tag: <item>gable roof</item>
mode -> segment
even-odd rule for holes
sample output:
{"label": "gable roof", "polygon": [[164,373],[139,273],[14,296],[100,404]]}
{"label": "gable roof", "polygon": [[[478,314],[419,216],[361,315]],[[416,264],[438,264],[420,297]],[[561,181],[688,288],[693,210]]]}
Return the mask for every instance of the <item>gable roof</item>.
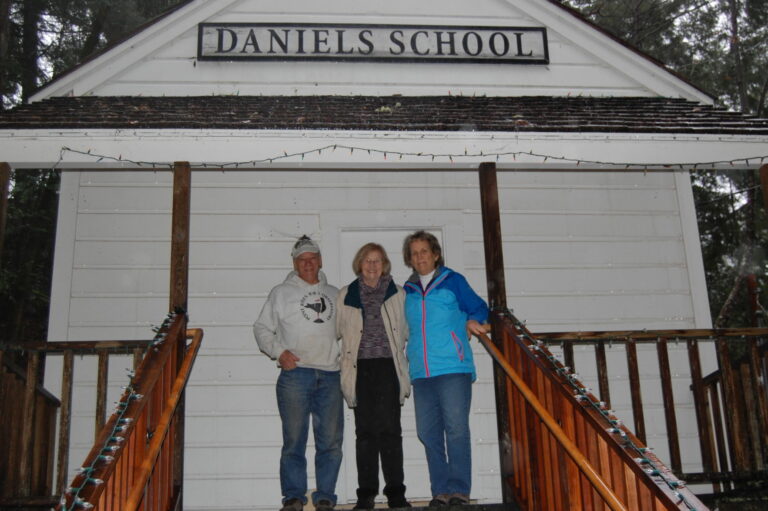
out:
{"label": "gable roof", "polygon": [[[126,40],[109,48],[51,82],[33,95],[33,102],[52,96],[115,95],[189,96],[209,94],[276,95],[287,89],[303,95],[349,94],[354,95],[441,95],[447,90],[468,95],[524,96],[529,94],[611,96],[680,97],[706,103],[713,101],[710,96],[659,62],[593,24],[577,11],[554,0],[512,0],[479,2],[470,6],[460,0],[424,2],[417,10],[404,7],[408,2],[394,0],[374,11],[361,4],[351,11],[331,2],[324,6],[322,19],[361,23],[398,22],[408,24],[423,22],[426,12],[438,13],[428,18],[447,24],[462,22],[481,27],[489,23],[547,27],[554,58],[549,65],[521,70],[519,66],[443,67],[430,64],[365,67],[354,64],[312,63],[296,68],[281,62],[254,64],[232,63],[225,65],[197,62],[195,43],[197,24],[205,22],[260,21],[290,23],[315,19],[313,2],[298,1],[278,10],[255,2],[186,0],[146,25]],[[392,80],[392,74],[403,79]]]}
{"label": "gable roof", "polygon": [[[691,81],[686,77],[671,69],[662,62],[622,39],[587,18],[578,10],[568,5],[563,4],[560,0],[544,0],[548,3],[565,12],[577,22],[588,26],[634,53],[638,56],[661,69],[713,99],[715,97]],[[48,83],[42,86],[37,92],[43,93],[43,90],[56,85],[58,81],[75,72],[82,67],[130,40],[130,39],[153,26],[187,5],[193,3],[195,0],[182,0],[163,12],[139,26],[123,37],[86,58],[81,62],[56,76]]]}
{"label": "gable roof", "polygon": [[183,97],[79,97],[53,98],[0,113],[0,129],[147,129],[239,129],[445,131],[568,132],[736,134],[768,135],[768,120],[751,117],[682,99],[656,98],[611,98],[530,96],[524,97],[388,96],[188,96]]}

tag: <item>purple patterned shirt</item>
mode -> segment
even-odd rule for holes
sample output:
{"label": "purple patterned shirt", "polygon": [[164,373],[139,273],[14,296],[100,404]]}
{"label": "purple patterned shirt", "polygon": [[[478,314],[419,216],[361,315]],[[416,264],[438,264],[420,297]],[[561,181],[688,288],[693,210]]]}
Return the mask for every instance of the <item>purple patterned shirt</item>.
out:
{"label": "purple patterned shirt", "polygon": [[360,285],[360,296],[363,307],[363,331],[358,353],[358,359],[392,358],[392,355],[381,312],[385,294],[392,279],[390,275],[380,277],[377,287],[370,287],[363,282],[362,278],[359,279]]}

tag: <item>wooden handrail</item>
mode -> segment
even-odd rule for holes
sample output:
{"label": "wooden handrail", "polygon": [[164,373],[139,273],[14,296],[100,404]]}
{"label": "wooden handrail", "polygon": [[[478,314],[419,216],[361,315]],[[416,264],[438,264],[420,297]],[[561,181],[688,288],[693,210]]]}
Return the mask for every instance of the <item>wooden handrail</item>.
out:
{"label": "wooden handrail", "polygon": [[142,461],[135,478],[133,489],[122,509],[126,511],[134,511],[139,507],[144,496],[144,490],[151,475],[158,457],[168,434],[174,414],[189,377],[195,359],[203,338],[203,331],[199,329],[189,329],[186,336],[192,339],[183,360],[182,364],[155,430],[146,455]]}
{"label": "wooden handrail", "polygon": [[726,329],[688,329],[658,330],[638,330],[604,331],[564,332],[537,332],[535,337],[547,341],[565,341],[590,343],[597,340],[612,340],[616,342],[624,342],[628,339],[632,339],[638,342],[653,342],[660,338],[671,340],[678,339],[682,340],[691,339],[718,338],[723,337],[728,338],[764,336],[768,336],[768,328],[730,328]]}
{"label": "wooden handrail", "polygon": [[[202,339],[202,330],[186,330],[186,315],[177,313],[167,318],[118,404],[117,408],[100,432],[93,447],[82,466],[83,470],[73,481],[57,509],[67,511],[85,507],[109,510],[122,510],[137,484],[141,481],[140,493],[145,493],[146,498],[141,509],[173,509],[173,502],[180,498],[180,488],[174,486],[172,477],[174,460],[167,454],[173,451],[175,420],[169,419],[163,413],[170,409],[171,416],[177,406]],[[180,360],[175,356],[180,346],[184,347],[184,358]],[[159,456],[153,453],[157,442],[161,444]],[[186,345],[187,336],[192,336],[192,344]],[[144,462],[149,455],[149,464]]]}
{"label": "wooden handrail", "polygon": [[497,310],[492,316],[493,342],[484,336],[481,341],[509,382],[506,393],[509,411],[509,431],[503,436],[508,443],[503,450],[512,461],[512,470],[505,472],[504,479],[513,492],[515,500],[523,510],[597,509],[702,510],[707,509],[663,463],[634,435],[584,386],[574,374],[551,354],[542,341],[532,335],[510,312]]}
{"label": "wooden handrail", "polygon": [[480,335],[479,339],[483,345],[496,362],[500,365],[508,377],[517,388],[545,425],[556,438],[579,468],[609,505],[613,511],[622,511],[627,509],[601,477],[594,468],[548,412],[530,389],[506,360],[490,339],[485,335]]}
{"label": "wooden handrail", "polygon": [[[713,494],[736,490],[746,480],[765,481],[764,469],[768,464],[768,350],[768,328],[734,328],[724,329],[662,330],[536,333],[536,339],[548,346],[560,346],[568,366],[576,371],[573,348],[581,346],[579,365],[585,365],[591,380],[598,381],[600,400],[610,402],[610,386],[615,378],[610,378],[605,353],[606,344],[627,355],[632,412],[643,409],[641,385],[645,391],[660,392],[664,411],[665,431],[671,467],[677,476],[694,482],[711,481]],[[658,355],[658,379],[647,380],[642,384],[630,376],[638,371],[639,363],[631,349],[634,344],[654,345]],[[680,401],[694,405],[695,426],[686,425],[687,433],[697,435],[700,448],[700,458],[685,453],[681,447],[682,434],[678,429],[677,415],[681,412]],[[709,373],[703,373],[700,352],[701,347],[706,347],[711,361],[716,355],[717,367]],[[644,428],[643,414],[632,413],[636,432]],[[687,395],[673,390],[684,378],[689,378]],[[646,365],[643,370],[655,374],[654,367]],[[594,365],[584,357],[594,356]],[[679,349],[669,349],[679,342]],[[677,367],[673,378],[671,367]],[[626,406],[626,401],[613,405]],[[689,424],[690,414],[683,423]]]}
{"label": "wooden handrail", "polygon": [[137,349],[145,349],[151,341],[147,340],[108,340],[103,341],[73,341],[41,342],[17,344],[0,343],[0,350],[30,352],[35,351],[49,353],[59,353],[70,351],[78,355],[102,352],[107,352],[111,354],[129,354]]}
{"label": "wooden handrail", "polygon": [[[61,407],[57,419],[54,409],[51,416],[53,431],[58,430],[58,441],[51,437],[50,443],[58,446],[33,455],[23,454],[32,447],[21,445],[20,434],[8,435],[9,448],[0,449],[0,468],[4,462],[11,466],[17,477],[23,467],[13,453],[22,449],[21,457],[39,460],[32,465],[39,467],[50,467],[47,472],[50,480],[45,489],[41,490],[42,476],[36,476],[40,482],[30,497],[19,497],[27,493],[19,485],[8,483],[0,496],[0,506],[33,507],[52,507],[37,503],[49,501],[52,497],[56,503],[59,499],[50,495],[61,495],[67,487],[69,472],[70,438],[75,357],[97,356],[100,361],[95,405],[96,436],[100,433],[104,423],[107,398],[107,370],[110,356],[133,355],[133,370],[137,369],[146,350],[153,340],[105,340],[50,342],[0,343],[0,374],[4,370],[19,377],[22,381],[26,379],[26,370],[16,366],[12,361],[13,357],[2,355],[17,353],[25,354],[28,359],[58,355],[62,356],[61,395],[60,401],[38,383],[37,394],[45,398],[49,406]],[[9,421],[14,422],[14,413],[5,409],[10,404],[0,399],[0,416],[4,414]],[[31,415],[46,414],[45,407],[36,406],[36,400],[29,405],[22,406],[21,410],[36,408]],[[7,426],[18,432],[30,429],[21,425],[21,418],[16,414],[17,424]],[[44,461],[46,456],[51,456],[55,452],[55,463]],[[42,442],[38,439],[34,443],[36,450]],[[57,478],[53,481],[53,464]],[[11,403],[10,407],[18,407],[18,403]],[[38,376],[37,380],[44,380]]]}

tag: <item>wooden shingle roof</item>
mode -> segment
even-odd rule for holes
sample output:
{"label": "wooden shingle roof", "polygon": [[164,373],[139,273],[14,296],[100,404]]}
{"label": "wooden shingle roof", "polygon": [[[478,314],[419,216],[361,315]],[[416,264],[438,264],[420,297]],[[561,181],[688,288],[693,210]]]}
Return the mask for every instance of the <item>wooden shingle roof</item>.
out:
{"label": "wooden shingle roof", "polygon": [[538,96],[510,97],[420,96],[225,96],[132,97],[87,96],[83,97],[55,97],[0,113],[0,129],[9,130],[37,129],[225,129],[455,131],[652,133],[768,135],[768,119],[751,117],[683,99],[632,97],[560,97]]}

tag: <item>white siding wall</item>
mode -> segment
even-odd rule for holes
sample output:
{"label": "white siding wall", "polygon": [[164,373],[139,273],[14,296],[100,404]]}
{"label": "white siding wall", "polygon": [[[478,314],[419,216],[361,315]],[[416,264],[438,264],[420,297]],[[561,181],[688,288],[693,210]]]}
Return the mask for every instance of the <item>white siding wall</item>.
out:
{"label": "white siding wall", "polygon": [[[397,245],[402,233],[421,226],[441,233],[448,265],[464,273],[473,287],[486,295],[479,195],[476,173],[436,168],[431,172],[281,171],[193,171],[189,325],[205,329],[205,338],[187,394],[186,509],[273,509],[279,501],[278,463],[281,440],[274,395],[275,364],[257,351],[250,327],[270,290],[290,269],[289,249],[296,236],[307,233],[320,240],[328,281],[342,286],[350,280],[348,254],[364,236],[384,240],[394,262],[401,266]],[[686,197],[688,183],[671,173],[573,172],[499,172],[508,302],[533,331],[695,327],[709,320],[698,316],[690,288],[701,285],[702,274],[689,264],[701,254],[686,254],[686,237],[697,231],[680,212],[680,197]],[[167,308],[171,190],[171,176],[168,171],[66,172],[63,178],[59,225],[60,242],[56,255],[50,340],[147,339]],[[474,387],[472,422],[473,454],[473,497],[492,503],[500,499],[494,403],[490,360],[478,351],[479,380]],[[415,436],[411,401],[403,411],[408,497],[428,497],[428,485],[423,451]],[[641,350],[643,389],[650,442],[664,455],[662,408],[650,353]],[[684,382],[686,365],[674,368],[685,469],[698,462],[690,394]],[[92,396],[76,391],[72,470],[82,460],[92,439]],[[354,424],[350,411],[346,416],[345,458],[338,488],[341,503],[354,499]],[[623,350],[609,348],[609,373],[616,382],[627,381]],[[627,390],[613,390],[612,401],[627,424],[632,424]],[[587,352],[577,351],[577,365],[585,380],[597,388]],[[127,380],[118,366],[112,372],[114,400]],[[79,372],[78,391],[91,383],[95,370]],[[58,376],[49,375],[54,392]]]}

